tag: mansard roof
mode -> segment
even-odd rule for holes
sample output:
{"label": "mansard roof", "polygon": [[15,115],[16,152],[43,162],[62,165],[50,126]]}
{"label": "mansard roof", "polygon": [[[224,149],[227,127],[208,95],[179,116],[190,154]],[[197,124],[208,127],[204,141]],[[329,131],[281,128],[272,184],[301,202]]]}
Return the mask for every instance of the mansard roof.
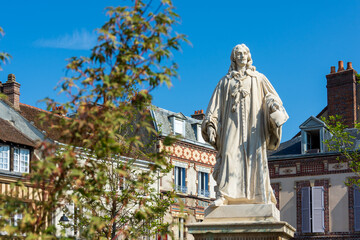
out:
{"label": "mansard roof", "polygon": [[189,141],[196,144],[201,145],[208,148],[213,148],[208,143],[204,143],[198,142],[196,137],[197,125],[201,125],[202,121],[197,119],[186,116],[180,112],[181,113],[177,113],[155,106],[151,106],[150,111],[153,118],[153,122],[156,130],[160,136],[165,136],[173,134],[173,128],[169,117],[175,116],[184,120],[185,128],[185,134],[182,140],[185,141]]}

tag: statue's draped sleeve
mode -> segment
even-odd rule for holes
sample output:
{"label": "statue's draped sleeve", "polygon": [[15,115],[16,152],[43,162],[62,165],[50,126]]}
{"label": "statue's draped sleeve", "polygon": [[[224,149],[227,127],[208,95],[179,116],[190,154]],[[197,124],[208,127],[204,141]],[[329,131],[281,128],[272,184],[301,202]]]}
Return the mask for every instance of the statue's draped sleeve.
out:
{"label": "statue's draped sleeve", "polygon": [[282,131],[282,127],[280,126],[276,126],[276,125],[272,120],[270,116],[272,112],[272,108],[275,102],[283,111],[287,115],[284,108],[283,109],[283,104],[280,98],[274,88],[269,81],[264,75],[260,74],[262,78],[262,85],[264,93],[263,108],[264,109],[265,121],[264,125],[265,127],[266,141],[266,145],[268,150],[273,150],[277,149],[280,144],[281,137]]}
{"label": "statue's draped sleeve", "polygon": [[223,86],[224,78],[219,81],[214,91],[210,101],[206,112],[206,116],[202,124],[202,134],[203,138],[206,142],[210,142],[209,140],[209,136],[207,130],[210,127],[214,129],[216,134],[215,139],[215,144],[212,146],[217,150],[219,150],[219,143],[221,128],[221,109],[223,98],[224,97]]}

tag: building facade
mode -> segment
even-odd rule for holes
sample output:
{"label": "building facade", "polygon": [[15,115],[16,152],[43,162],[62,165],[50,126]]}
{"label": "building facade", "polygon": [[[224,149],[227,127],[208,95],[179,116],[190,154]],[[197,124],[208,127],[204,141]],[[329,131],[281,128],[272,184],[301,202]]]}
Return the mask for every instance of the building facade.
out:
{"label": "building facade", "polygon": [[335,152],[329,151],[324,141],[330,139],[331,135],[321,118],[336,115],[342,115],[344,124],[350,127],[346,129],[355,137],[355,151],[358,147],[359,134],[353,127],[359,116],[360,93],[355,71],[350,62],[345,70],[341,60],[337,71],[332,66],[330,74],[326,76],[327,82],[328,105],[316,116],[310,116],[304,123],[299,126],[300,132],[292,139],[281,144],[276,151],[269,153],[269,166],[271,181],[277,199],[282,221],[286,221],[297,229],[295,239],[360,239],[360,196],[358,188],[350,184],[346,184],[350,178],[358,176],[349,169],[347,160]]}
{"label": "building facade", "polygon": [[212,146],[204,141],[201,134],[201,126],[202,120],[205,116],[202,110],[196,112],[190,117],[185,116],[181,113],[176,113],[156,107],[152,107],[151,112],[154,122],[154,126],[159,135],[158,149],[163,149],[162,139],[168,135],[174,135],[179,137],[178,141],[172,145],[165,147],[169,154],[168,158],[174,167],[172,171],[161,179],[160,184],[160,190],[166,192],[175,189],[179,197],[179,202],[172,205],[170,211],[164,220],[172,223],[172,229],[175,239],[193,239],[192,235],[188,234],[185,227],[185,224],[202,221],[204,217],[204,210],[215,197],[214,187],[216,183],[211,176],[216,157],[216,153]]}

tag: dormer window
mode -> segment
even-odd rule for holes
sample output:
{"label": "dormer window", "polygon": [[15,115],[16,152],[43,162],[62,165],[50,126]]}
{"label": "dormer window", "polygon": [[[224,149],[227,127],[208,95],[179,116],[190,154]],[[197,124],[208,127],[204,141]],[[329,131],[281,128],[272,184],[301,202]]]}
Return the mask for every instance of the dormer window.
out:
{"label": "dormer window", "polygon": [[307,153],[316,153],[320,152],[320,131],[319,129],[315,129],[315,130],[304,131],[306,132],[306,147]]}
{"label": "dormer window", "polygon": [[302,154],[319,153],[325,152],[325,146],[323,141],[327,139],[328,132],[325,123],[323,122],[319,119],[313,116],[312,116],[302,124],[300,125],[301,133],[301,146]]}
{"label": "dormer window", "polygon": [[174,120],[174,132],[175,134],[184,135],[184,121],[176,118]]}
{"label": "dormer window", "polygon": [[202,136],[201,129],[201,124],[199,123],[196,123],[192,124],[193,129],[195,134],[196,140],[201,143],[205,143],[205,142]]}
{"label": "dormer window", "polygon": [[185,137],[185,122],[186,118],[182,113],[178,113],[176,114],[171,115],[167,118],[169,118],[172,128],[173,134],[178,135],[183,135],[181,136]]}

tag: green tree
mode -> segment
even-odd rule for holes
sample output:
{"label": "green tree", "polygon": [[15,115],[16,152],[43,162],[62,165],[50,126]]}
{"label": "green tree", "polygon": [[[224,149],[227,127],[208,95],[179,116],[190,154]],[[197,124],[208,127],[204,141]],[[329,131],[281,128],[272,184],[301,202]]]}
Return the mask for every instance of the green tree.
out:
{"label": "green tree", "polygon": [[[0,220],[0,225],[12,237],[22,234],[28,239],[55,239],[55,229],[58,219],[53,219],[54,212],[61,207],[73,222],[63,226],[71,228],[83,239],[117,239],[118,235],[126,239],[133,239],[146,235],[162,234],[167,232],[168,226],[161,220],[171,204],[174,194],[162,195],[155,191],[155,181],[171,169],[164,151],[156,152],[153,147],[157,140],[149,112],[152,91],[161,84],[171,85],[171,79],[177,76],[177,65],[172,62],[172,51],[179,50],[181,41],[186,41],[185,35],[175,33],[172,27],[179,19],[170,0],[162,0],[158,6],[153,6],[151,0],[147,5],[141,0],[135,0],[128,6],[107,8],[108,20],[98,31],[98,43],[91,51],[90,57],[72,57],[66,66],[71,76],[65,78],[59,88],[60,92],[69,96],[69,101],[61,104],[47,98],[48,110],[58,107],[63,111],[72,113],[72,118],[59,117],[55,115],[43,114],[41,117],[44,122],[53,122],[52,131],[58,131],[61,135],[61,144],[51,141],[43,141],[38,148],[41,159],[33,163],[32,170],[27,177],[28,183],[20,182],[16,183],[21,187],[27,184],[34,187],[34,201],[28,204],[13,196],[1,196],[2,216],[11,217],[15,210],[22,213],[23,219],[15,226],[11,226],[8,221]],[[150,162],[145,170],[137,166],[138,159]],[[163,144],[171,144],[174,139],[167,138]],[[74,211],[66,207],[72,204],[76,205]]]}
{"label": "green tree", "polygon": [[[11,60],[11,55],[5,52],[0,52],[0,71],[2,70],[1,65],[1,63],[4,64],[8,62],[9,62],[10,58]],[[4,34],[4,32],[2,28],[0,26],[0,35],[3,36]]]}

